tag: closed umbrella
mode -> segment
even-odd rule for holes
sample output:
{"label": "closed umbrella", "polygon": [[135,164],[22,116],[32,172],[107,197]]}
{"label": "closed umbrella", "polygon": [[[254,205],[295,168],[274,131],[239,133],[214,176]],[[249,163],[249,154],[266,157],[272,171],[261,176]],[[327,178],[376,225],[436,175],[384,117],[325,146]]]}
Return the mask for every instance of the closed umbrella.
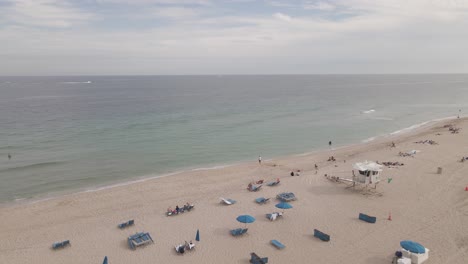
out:
{"label": "closed umbrella", "polygon": [[103,262],[103,264],[108,264],[108,259],[106,255]]}
{"label": "closed umbrella", "polygon": [[197,228],[196,238],[195,239],[196,241],[200,241],[200,238],[199,231]]}

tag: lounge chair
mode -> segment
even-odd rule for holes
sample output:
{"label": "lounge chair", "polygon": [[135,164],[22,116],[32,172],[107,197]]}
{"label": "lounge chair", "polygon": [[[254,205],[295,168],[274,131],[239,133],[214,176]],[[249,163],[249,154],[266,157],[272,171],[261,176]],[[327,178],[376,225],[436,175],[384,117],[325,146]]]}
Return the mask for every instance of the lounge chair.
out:
{"label": "lounge chair", "polygon": [[221,203],[223,203],[227,205],[231,205],[236,203],[236,201],[231,199],[219,198],[221,199]]}
{"label": "lounge chair", "polygon": [[280,183],[279,179],[278,181],[274,181],[270,182],[267,183],[268,186],[275,186],[279,184]]}
{"label": "lounge chair", "polygon": [[266,217],[271,221],[273,221],[277,219],[277,218],[282,216],[283,214],[280,212],[273,212],[275,213],[267,214],[266,213]]}
{"label": "lounge chair", "polygon": [[295,193],[289,192],[290,193],[283,192],[285,193],[281,193],[277,195],[277,199],[282,200],[280,201],[286,202],[293,201],[297,199],[294,194]]}
{"label": "lounge chair", "polygon": [[247,189],[250,191],[254,192],[259,191],[262,186],[263,185],[249,185]]}
{"label": "lounge chair", "polygon": [[326,242],[330,241],[330,237],[329,235],[322,232],[316,229],[314,229],[314,237],[316,237],[322,240],[322,241],[326,241]]}
{"label": "lounge chair", "polygon": [[121,229],[128,227],[132,225],[134,225],[134,220],[130,220],[128,221],[120,224],[117,226]]}
{"label": "lounge chair", "polygon": [[285,245],[280,242],[277,240],[271,240],[271,244],[275,246],[276,248],[281,249],[285,248]]}
{"label": "lounge chair", "polygon": [[376,221],[376,217],[371,216],[361,213],[359,213],[359,219],[366,222],[371,223],[375,223]]}
{"label": "lounge chair", "polygon": [[172,210],[172,208],[168,208],[167,212],[166,210],[166,215],[168,216],[172,216],[176,215],[181,214],[187,211],[188,212],[190,212],[193,208],[194,210],[194,205],[192,204],[186,205],[188,204],[184,205],[184,206],[179,208],[179,210]]}
{"label": "lounge chair", "polygon": [[246,233],[247,233],[248,229],[249,228],[238,228],[236,229],[230,230],[231,235],[236,236],[240,236]]}
{"label": "lounge chair", "polygon": [[190,243],[186,243],[186,245],[185,245],[188,249],[189,250],[194,250],[195,249],[195,245],[191,240]]}
{"label": "lounge chair", "polygon": [[263,204],[269,201],[271,199],[269,198],[260,197],[255,199],[256,203],[261,204]]}
{"label": "lounge chair", "polygon": [[252,252],[251,254],[250,252],[251,256],[250,263],[255,264],[264,264],[268,263],[268,257],[260,258],[257,254]]}
{"label": "lounge chair", "polygon": [[176,252],[180,254],[184,254],[185,252],[185,246],[181,244],[176,246],[175,247]]}
{"label": "lounge chair", "polygon": [[71,245],[69,240],[65,240],[65,241],[53,243],[52,247],[53,249],[57,249],[65,247],[68,245]]}
{"label": "lounge chair", "polygon": [[148,244],[149,243],[154,243],[154,242],[149,233],[139,232],[141,233],[136,233],[135,235],[129,236],[127,240],[128,242],[129,247],[134,250],[137,247]]}
{"label": "lounge chair", "polygon": [[195,245],[191,240],[189,244],[186,240],[184,244],[180,244],[176,246],[175,247],[176,252],[180,254],[184,254],[185,252],[194,250],[195,249]]}

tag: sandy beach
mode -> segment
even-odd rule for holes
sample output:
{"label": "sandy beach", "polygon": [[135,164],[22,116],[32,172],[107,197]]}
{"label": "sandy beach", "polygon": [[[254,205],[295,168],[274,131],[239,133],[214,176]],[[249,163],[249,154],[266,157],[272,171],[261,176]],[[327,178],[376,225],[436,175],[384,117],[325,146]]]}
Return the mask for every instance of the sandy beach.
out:
{"label": "sandy beach", "polygon": [[[179,174],[93,192],[79,193],[28,204],[2,205],[0,209],[0,263],[101,263],[105,255],[111,263],[249,263],[250,251],[269,258],[269,263],[391,263],[394,252],[399,249],[399,241],[408,239],[418,241],[431,251],[428,263],[466,263],[468,258],[468,191],[464,190],[468,183],[468,162],[460,162],[461,156],[468,156],[468,119],[452,119],[432,123],[411,132],[379,138],[368,143],[303,155],[275,158],[261,152],[264,161],[259,165],[254,154],[251,162],[218,169],[187,171]],[[381,181],[376,189],[350,188],[347,184],[329,181],[324,174],[345,178],[352,178],[352,164],[366,160],[401,162],[403,166],[384,168]],[[293,192],[298,199],[291,203],[294,208],[286,210],[283,217],[270,222],[264,214],[277,211],[275,195],[282,192]],[[132,251],[127,244],[127,237],[141,231],[149,232],[155,242]],[[228,230],[245,226],[236,221],[236,216],[245,214],[253,215],[257,221],[248,225],[248,233],[240,237],[232,237]],[[194,251],[178,256],[173,246],[185,241],[194,240],[198,228],[201,240]],[[272,187],[264,185],[259,192],[249,192],[246,188],[249,182],[260,180],[271,181],[280,178],[281,184]],[[187,201],[196,205],[193,211],[169,217],[165,215],[167,207],[183,206]],[[314,227],[332,236],[330,242],[323,242],[313,237]],[[357,219],[360,212],[378,217],[374,225]],[[70,239],[71,246],[57,250],[51,250],[52,243]],[[136,225],[120,230],[116,225],[131,219],[135,220]],[[220,204],[220,196],[237,200],[236,204],[228,206]],[[273,238],[280,241],[287,247],[279,251],[269,243]],[[259,206],[254,200],[261,196],[271,198],[269,203]],[[397,153],[419,150],[413,157],[401,157]],[[454,135],[445,126],[449,124],[461,129]],[[422,140],[434,140],[437,144],[417,144]],[[300,176],[290,176],[291,170],[301,170]],[[337,161],[326,161],[332,155]],[[437,173],[437,167],[442,167],[442,174]],[[395,141],[396,147],[389,147]],[[391,212],[392,220],[387,219]],[[313,167],[318,164],[318,171]]]}

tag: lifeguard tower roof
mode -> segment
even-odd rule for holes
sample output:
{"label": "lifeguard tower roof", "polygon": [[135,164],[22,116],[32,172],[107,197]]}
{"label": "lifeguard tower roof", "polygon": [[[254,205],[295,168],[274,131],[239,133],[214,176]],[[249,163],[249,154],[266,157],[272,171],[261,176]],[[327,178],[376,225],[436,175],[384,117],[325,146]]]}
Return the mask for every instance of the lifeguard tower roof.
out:
{"label": "lifeguard tower roof", "polygon": [[378,171],[378,172],[382,171],[382,165],[376,163],[372,161],[367,161],[355,163],[352,168],[359,170],[360,171]]}

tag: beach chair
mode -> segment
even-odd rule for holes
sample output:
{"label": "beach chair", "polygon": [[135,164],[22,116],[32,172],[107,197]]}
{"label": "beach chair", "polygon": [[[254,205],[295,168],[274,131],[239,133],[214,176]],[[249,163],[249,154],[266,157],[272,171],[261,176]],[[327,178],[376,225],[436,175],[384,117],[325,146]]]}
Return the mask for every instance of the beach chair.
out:
{"label": "beach chair", "polygon": [[295,193],[289,192],[290,193],[285,192],[283,193],[281,193],[277,195],[277,199],[281,200],[283,202],[288,202],[293,201],[297,199],[294,194]]}
{"label": "beach chair", "polygon": [[190,243],[189,244],[186,240],[185,243],[177,245],[175,247],[176,252],[180,254],[184,254],[186,252],[191,251],[195,249],[195,244],[190,241]]}
{"label": "beach chair", "polygon": [[65,240],[65,241],[53,243],[52,247],[55,251],[55,249],[59,249],[68,246],[66,245],[71,245],[69,240]]}
{"label": "beach chair", "polygon": [[133,250],[137,249],[135,248],[137,247],[145,245],[149,243],[154,243],[154,242],[149,233],[141,232],[128,237],[128,239],[127,239],[129,247]]}
{"label": "beach chair", "polygon": [[314,237],[316,237],[323,241],[327,241],[326,242],[330,241],[330,237],[329,235],[322,232],[316,229],[314,229]]}
{"label": "beach chair", "polygon": [[281,249],[285,248],[285,245],[284,245],[280,242],[277,240],[271,240],[271,244],[276,247],[276,248]]}
{"label": "beach chair", "polygon": [[366,222],[371,223],[376,223],[376,217],[371,216],[361,213],[359,213],[359,219]]}
{"label": "beach chair", "polygon": [[260,204],[264,204],[270,200],[270,198],[258,197],[260,198],[257,198],[255,199],[256,203]]}
{"label": "beach chair", "polygon": [[175,249],[178,254],[184,254],[185,252],[185,246],[181,244],[176,246],[175,245]]}
{"label": "beach chair", "polygon": [[273,212],[275,213],[267,214],[266,213],[266,217],[271,221],[275,221],[277,218],[282,216],[282,213],[280,212]]}
{"label": "beach chair", "polygon": [[281,182],[277,181],[272,181],[274,182],[268,182],[267,185],[270,186],[275,186],[279,184]]}
{"label": "beach chair", "polygon": [[236,201],[231,199],[219,198],[221,199],[221,203],[223,203],[227,205],[231,205],[236,203]]}
{"label": "beach chair", "polygon": [[262,186],[263,185],[256,185],[258,186],[254,185],[250,185],[247,189],[252,192],[254,192],[259,191]]}
{"label": "beach chair", "polygon": [[251,256],[250,263],[255,264],[264,264],[268,263],[268,257],[260,258],[257,254],[252,252],[251,254],[250,252]]}
{"label": "beach chair", "polygon": [[247,233],[248,229],[249,228],[238,228],[236,229],[230,230],[231,235],[236,236],[240,236],[246,233]]}
{"label": "beach chair", "polygon": [[122,223],[118,225],[118,228],[122,229],[130,226],[134,225],[134,220],[133,219],[126,222]]}
{"label": "beach chair", "polygon": [[188,250],[194,250],[195,249],[195,245],[191,240],[190,243],[186,243],[185,245]]}

